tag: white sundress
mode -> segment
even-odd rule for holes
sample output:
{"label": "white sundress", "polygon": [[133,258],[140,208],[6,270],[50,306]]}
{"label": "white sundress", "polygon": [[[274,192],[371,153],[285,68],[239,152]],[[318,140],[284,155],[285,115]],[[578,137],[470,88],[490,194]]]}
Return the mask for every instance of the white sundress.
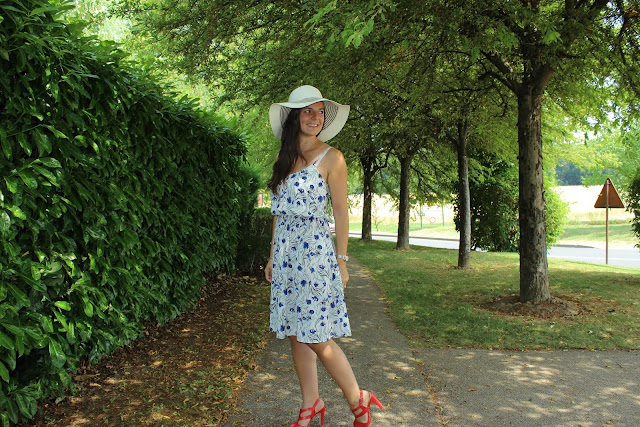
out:
{"label": "white sundress", "polygon": [[336,259],[334,244],[329,225],[327,210],[329,187],[316,167],[332,147],[328,147],[312,164],[301,170],[291,174],[279,185],[277,194],[271,193],[272,214],[277,217],[274,233],[270,312],[270,329],[280,339],[290,336],[296,336],[299,342],[311,343],[326,342],[332,338],[350,336],[351,332],[340,274]]}

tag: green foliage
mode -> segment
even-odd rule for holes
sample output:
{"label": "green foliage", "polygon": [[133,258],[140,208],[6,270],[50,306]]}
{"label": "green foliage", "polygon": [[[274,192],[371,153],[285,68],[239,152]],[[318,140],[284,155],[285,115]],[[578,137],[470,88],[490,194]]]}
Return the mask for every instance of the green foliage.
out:
{"label": "green foliage", "polygon": [[[471,238],[472,246],[489,251],[504,252],[518,252],[519,243],[518,204],[518,171],[516,165],[490,154],[485,153],[480,155],[478,160],[483,170],[483,174],[474,174],[470,180],[471,214]],[[545,216],[547,232],[547,248],[553,246],[562,234],[569,210],[568,206],[554,190],[546,190],[545,195]],[[454,205],[456,230],[459,230],[459,215],[457,199]]]}
{"label": "green foliage", "polygon": [[244,273],[253,274],[257,273],[260,268],[264,266],[269,256],[270,250],[272,223],[272,216],[269,208],[255,208],[258,190],[261,186],[260,173],[258,168],[243,165],[245,179],[247,182],[242,184],[243,192],[241,199],[240,232],[235,264],[237,270]]}
{"label": "green foliage", "polygon": [[[632,230],[636,237],[640,240],[640,170],[639,170],[629,186],[627,192],[628,192],[627,205],[626,209],[630,212],[633,213],[634,217],[632,220]],[[640,247],[640,243],[635,246]]]}
{"label": "green foliage", "polygon": [[258,208],[253,211],[253,215],[243,224],[241,237],[238,246],[236,265],[238,271],[249,274],[257,274],[261,268],[265,266],[269,258],[273,221],[273,217],[269,208]]}
{"label": "green foliage", "polygon": [[606,132],[600,136],[591,140],[585,141],[584,147],[578,153],[584,169],[590,173],[583,181],[587,185],[601,185],[610,177],[616,186],[623,188],[630,184],[635,175],[640,155],[640,126],[635,122],[620,129],[615,129]]}
{"label": "green foliage", "polygon": [[204,273],[233,267],[238,237],[238,220],[246,206],[248,176],[240,167],[245,147],[240,136],[219,120],[195,109],[192,101],[167,99],[160,87],[144,73],[120,61],[122,55],[110,44],[74,36],[71,29],[54,18],[65,7],[45,0],[0,0],[0,177],[0,348],[0,418],[4,425],[33,417],[38,400],[73,386],[69,375],[85,357],[92,361],[137,337],[145,320],[164,322],[191,306],[204,282]]}
{"label": "green foliage", "polygon": [[576,164],[570,161],[560,160],[555,168],[556,176],[559,185],[582,185],[582,180],[585,174]]}
{"label": "green foliage", "polygon": [[[469,181],[471,205],[471,238],[472,246],[491,251],[506,252],[514,252],[518,250],[518,174],[517,167],[511,163],[489,155],[485,155],[481,162],[485,169],[485,174]],[[456,229],[459,229],[459,212],[456,203],[454,222],[456,223]]]}
{"label": "green foliage", "polygon": [[547,248],[549,248],[555,244],[561,236],[567,223],[570,211],[568,203],[562,200],[558,192],[553,189],[547,189],[545,192],[545,212],[546,240]]}

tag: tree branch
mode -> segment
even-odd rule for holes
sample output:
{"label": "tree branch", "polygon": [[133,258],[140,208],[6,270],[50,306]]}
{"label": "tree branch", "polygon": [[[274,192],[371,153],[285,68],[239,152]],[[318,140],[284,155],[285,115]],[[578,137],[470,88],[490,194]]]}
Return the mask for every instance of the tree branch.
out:
{"label": "tree branch", "polygon": [[507,77],[514,72],[513,67],[502,57],[492,53],[484,51],[482,51],[483,55],[505,76],[501,77],[494,73],[490,73],[490,76],[495,78],[498,80],[515,93],[517,94],[520,87],[520,83],[514,79]]}

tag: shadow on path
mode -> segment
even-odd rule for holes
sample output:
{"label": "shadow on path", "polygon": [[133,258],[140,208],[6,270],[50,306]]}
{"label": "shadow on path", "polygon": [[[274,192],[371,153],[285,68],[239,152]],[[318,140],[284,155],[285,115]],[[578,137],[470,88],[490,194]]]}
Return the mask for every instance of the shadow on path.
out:
{"label": "shadow on path", "polygon": [[595,351],[579,350],[548,352],[515,352],[461,349],[423,349],[415,353],[424,361],[429,380],[443,409],[443,417],[454,426],[579,426],[584,427],[619,426],[640,427],[640,352],[620,351]]}
{"label": "shadow on path", "polygon": [[[417,426],[442,425],[418,364],[414,358],[406,338],[397,331],[385,312],[385,303],[376,284],[357,261],[349,261],[350,280],[345,292],[353,336],[336,340],[350,360],[361,388],[372,390],[385,406],[385,410],[372,408],[372,426]],[[239,405],[224,425],[229,426],[288,426],[296,420],[301,401],[297,377],[290,354],[289,340],[277,340],[273,334],[258,362],[258,369],[249,376],[239,397]],[[324,426],[353,426],[353,416],[339,388],[319,363],[320,391],[327,407]],[[320,418],[316,418],[311,425],[318,425]]]}
{"label": "shadow on path", "polygon": [[[386,315],[386,304],[377,285],[358,262],[349,262],[350,280],[345,293],[354,337],[337,340],[349,359],[362,388],[373,390],[386,407],[384,411],[372,408],[373,419],[372,426],[537,426],[640,426],[640,351],[596,351],[518,352],[470,349],[427,349],[411,346]],[[291,358],[288,340],[278,340],[272,335],[258,363],[258,369],[250,374],[239,396],[239,404],[224,426],[288,426],[296,419],[301,402],[297,378]],[[319,363],[320,390],[327,407],[326,426],[352,426],[353,417],[338,387]],[[317,417],[311,425],[320,425]]]}

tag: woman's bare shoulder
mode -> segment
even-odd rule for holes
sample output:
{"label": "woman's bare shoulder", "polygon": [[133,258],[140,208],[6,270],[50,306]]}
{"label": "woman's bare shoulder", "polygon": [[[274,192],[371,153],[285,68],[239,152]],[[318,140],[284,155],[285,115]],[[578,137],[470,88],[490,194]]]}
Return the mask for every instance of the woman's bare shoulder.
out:
{"label": "woman's bare shoulder", "polygon": [[346,163],[345,160],[343,153],[338,149],[334,147],[330,147],[332,148],[327,152],[326,157],[327,162],[334,166],[341,164]]}
{"label": "woman's bare shoulder", "polygon": [[326,179],[331,180],[334,175],[339,176],[345,175],[347,172],[347,167],[345,159],[343,153],[339,150],[333,147],[327,153],[324,160],[320,164],[320,172]]}

